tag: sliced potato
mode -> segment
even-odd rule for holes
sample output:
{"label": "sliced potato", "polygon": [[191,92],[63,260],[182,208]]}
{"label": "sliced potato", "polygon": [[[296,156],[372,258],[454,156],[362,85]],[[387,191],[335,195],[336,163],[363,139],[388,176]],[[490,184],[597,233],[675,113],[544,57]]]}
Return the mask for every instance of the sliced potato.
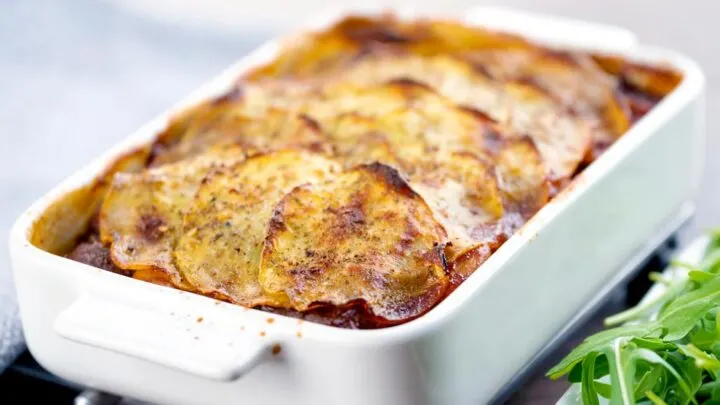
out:
{"label": "sliced potato", "polygon": [[[466,120],[459,114],[454,114],[458,122],[448,118],[448,101],[422,86],[428,86],[456,104],[467,106],[487,115],[514,132],[526,134],[532,137],[553,177],[564,179],[571,177],[590,149],[592,138],[591,127],[581,118],[568,113],[560,103],[542,89],[522,82],[496,82],[475,71],[471,65],[455,57],[447,55],[432,56],[371,54],[356,58],[352,64],[314,83],[320,90],[297,92],[295,88],[280,97],[284,102],[283,107],[293,105],[322,124],[327,120],[343,112],[354,112],[364,115],[381,116],[401,107],[412,109],[422,115],[425,121],[436,119],[444,124],[445,136],[466,133]],[[264,95],[263,84],[257,82],[246,101],[251,109],[271,97]],[[395,79],[395,84],[382,85]]]}
{"label": "sliced potato", "polygon": [[524,219],[529,219],[549,201],[549,187],[542,158],[531,139],[527,138],[505,140],[495,157],[495,169],[498,181],[498,187],[502,195],[506,211],[520,214]]}
{"label": "sliced potato", "polygon": [[561,105],[581,115],[590,122],[594,143],[609,144],[627,131],[631,122],[631,112],[627,102],[618,91],[619,84],[617,79],[603,70],[590,56],[549,51],[535,48],[534,49],[496,50],[464,53],[463,56],[475,66],[490,74],[494,79],[502,81],[529,81],[549,93],[554,98],[560,101]]}
{"label": "sliced potato", "polygon": [[442,159],[437,158],[437,164],[430,170],[419,171],[411,177],[413,185],[426,200],[447,230],[451,243],[447,250],[448,259],[453,260],[467,250],[477,248],[477,243],[483,241],[485,235],[478,237],[477,230],[497,221],[502,217],[504,211],[502,199],[492,167],[471,153],[459,151],[451,154]]}
{"label": "sliced potato", "polygon": [[308,117],[273,108],[266,110],[261,116],[251,117],[243,113],[241,104],[228,103],[218,107],[210,113],[200,113],[193,115],[192,119],[183,119],[186,123],[184,132],[170,145],[165,146],[163,151],[154,158],[153,165],[157,165],[175,162],[195,156],[213,147],[219,148],[234,145],[242,146],[249,153],[256,153],[269,150],[302,146],[310,148],[322,148],[325,139],[316,123]]}
{"label": "sliced potato", "polygon": [[150,169],[140,173],[117,173],[105,198],[100,211],[100,232],[102,243],[111,244],[110,248],[112,261],[121,269],[137,271],[155,270],[167,273],[176,286],[181,286],[182,280],[173,263],[172,251],[182,226],[182,218],[185,211],[191,203],[202,180],[210,171],[232,162],[245,159],[244,152],[240,147],[209,151],[190,160]]}
{"label": "sliced potato", "polygon": [[431,210],[419,195],[415,193],[395,169],[379,163],[361,166],[343,173],[327,182],[297,187],[282,199],[275,211],[264,247],[259,279],[264,293],[302,312],[320,303],[339,305],[362,299],[375,315],[392,322],[410,319],[427,311],[443,296],[447,285],[443,248],[446,242],[446,234],[441,224],[435,220]]}
{"label": "sliced potato", "polygon": [[246,306],[278,304],[264,296],[257,280],[262,247],[274,207],[284,194],[297,185],[322,180],[338,169],[338,164],[321,156],[301,151],[288,150],[258,155],[215,172],[205,180],[185,216],[181,233],[174,254],[177,267],[184,278],[200,292],[223,296],[233,302]]}
{"label": "sliced potato", "polygon": [[363,163],[381,162],[394,167],[403,167],[385,132],[380,126],[377,120],[354,113],[340,115],[334,122],[328,122],[326,133],[329,140],[332,144],[336,155],[348,168]]}

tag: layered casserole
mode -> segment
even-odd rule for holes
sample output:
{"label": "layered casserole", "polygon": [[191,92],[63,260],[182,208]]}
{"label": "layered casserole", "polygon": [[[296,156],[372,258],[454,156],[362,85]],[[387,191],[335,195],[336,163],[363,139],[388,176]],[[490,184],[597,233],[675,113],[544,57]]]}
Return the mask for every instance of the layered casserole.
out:
{"label": "layered casserole", "polygon": [[[274,61],[244,74],[227,94],[196,106],[177,116],[153,143],[120,159],[97,181],[62,202],[80,204],[95,213],[81,236],[63,253],[71,259],[134,278],[189,291],[245,306],[347,328],[378,328],[406,322],[428,311],[475,271],[482,271],[482,263],[528,220],[682,80],[673,70],[634,64],[617,57],[549,49],[511,35],[441,20],[402,21],[390,16],[371,18],[350,17],[323,32],[300,35],[285,45]],[[36,244],[52,235],[41,225],[31,237]]]}

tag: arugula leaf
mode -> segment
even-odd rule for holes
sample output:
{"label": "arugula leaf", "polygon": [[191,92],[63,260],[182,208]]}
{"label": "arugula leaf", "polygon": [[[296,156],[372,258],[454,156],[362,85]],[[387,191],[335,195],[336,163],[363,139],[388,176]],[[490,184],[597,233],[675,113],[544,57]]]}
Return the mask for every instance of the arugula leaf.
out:
{"label": "arugula leaf", "polygon": [[[691,393],[696,393],[702,383],[703,378],[703,371],[695,366],[693,359],[685,357],[679,352],[666,354],[666,360],[682,375],[684,383],[689,388]],[[690,395],[681,388],[678,380],[673,380],[669,382],[669,386],[674,392],[674,402],[684,405],[692,402],[697,403],[696,399],[694,395]]]}
{"label": "arugula leaf", "polygon": [[614,388],[611,397],[611,405],[634,405],[635,401],[632,388],[634,380],[634,363],[632,357],[629,352],[628,342],[627,338],[620,337],[613,340],[609,345],[604,348],[605,355],[607,356],[610,369],[611,384]]}
{"label": "arugula leaf", "polygon": [[634,355],[638,358],[648,362],[662,366],[675,378],[678,385],[681,389],[693,403],[697,403],[694,399],[694,390],[689,386],[694,382],[685,379],[675,367],[656,353],[648,349],[640,348],[635,350]]}
{"label": "arugula leaf", "polygon": [[668,304],[661,312],[657,320],[659,324],[666,328],[667,332],[663,338],[669,341],[677,340],[684,337],[710,309],[720,304],[720,276],[716,276],[714,279],[703,284],[695,290],[686,293],[678,297]]}
{"label": "arugula leaf", "polygon": [[647,324],[645,325],[625,325],[615,328],[602,331],[588,338],[563,359],[561,362],[549,370],[547,374],[551,379],[557,379],[570,372],[573,367],[591,353],[604,351],[610,343],[620,338],[628,339],[637,337],[646,338],[650,338],[659,337],[662,332],[662,328],[654,324]]}
{"label": "arugula leaf", "polygon": [[680,280],[673,282],[667,281],[661,275],[658,279],[668,283],[666,290],[659,294],[654,298],[621,312],[611,316],[605,319],[604,323],[606,327],[618,325],[638,318],[645,317],[651,312],[656,310],[661,305],[673,299],[686,288],[687,280]]}
{"label": "arugula leaf", "polygon": [[700,350],[692,344],[686,345],[678,345],[678,347],[683,354],[688,357],[694,359],[696,367],[706,370],[712,374],[713,378],[716,378],[720,372],[720,361],[712,354]]}
{"label": "arugula leaf", "polygon": [[699,327],[695,328],[689,335],[689,341],[695,346],[703,350],[712,351],[713,346],[720,340],[720,336],[718,336],[718,332],[720,329],[717,324],[720,319],[720,313],[715,308],[707,313],[705,317],[699,324]]}
{"label": "arugula leaf", "polygon": [[633,343],[640,347],[652,350],[658,350],[677,349],[677,344],[673,343],[666,342],[659,338],[643,338],[637,337],[632,339]]}
{"label": "arugula leaf", "polygon": [[720,250],[713,251],[707,256],[702,260],[698,267],[700,270],[716,274],[720,271]]}
{"label": "arugula leaf", "polygon": [[599,405],[598,394],[595,388],[595,377],[594,373],[595,369],[595,361],[598,356],[598,353],[594,352],[586,356],[582,363],[581,392],[584,404],[591,405]]}
{"label": "arugula leaf", "polygon": [[602,397],[606,399],[610,399],[612,394],[612,389],[610,385],[602,382],[596,381],[595,382],[595,388],[597,393]]}
{"label": "arugula leaf", "polygon": [[688,272],[688,276],[690,280],[700,283],[703,283],[711,280],[714,278],[714,274],[705,271],[699,270],[692,270]]}
{"label": "arugula leaf", "polygon": [[653,393],[653,392],[648,390],[645,394],[650,401],[655,405],[667,405],[667,403],[660,397]]}
{"label": "arugula leaf", "polygon": [[658,365],[652,367],[642,375],[642,376],[637,382],[635,386],[634,393],[635,400],[640,400],[645,396],[647,391],[652,391],[655,386],[657,385],[661,378],[663,378],[665,374],[665,370],[660,366],[656,366]]}
{"label": "arugula leaf", "polygon": [[[697,391],[697,396],[702,397],[710,397],[715,392],[720,389],[720,381],[716,380],[714,381],[708,382],[701,385]],[[720,397],[717,398],[713,396],[711,397],[715,399],[720,399]]]}

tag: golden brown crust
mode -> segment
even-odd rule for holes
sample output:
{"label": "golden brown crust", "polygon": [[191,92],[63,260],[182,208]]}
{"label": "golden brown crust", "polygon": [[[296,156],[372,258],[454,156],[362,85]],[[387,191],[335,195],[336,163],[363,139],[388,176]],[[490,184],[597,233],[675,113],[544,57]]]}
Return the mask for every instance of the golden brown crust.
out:
{"label": "golden brown crust", "polygon": [[[139,279],[198,293],[218,299],[342,327],[374,328],[405,322],[426,312],[469,276],[573,178],[680,82],[681,76],[672,71],[633,64],[619,58],[549,50],[517,37],[439,19],[403,22],[388,14],[377,18],[349,17],[326,31],[296,38],[274,61],[243,76],[232,91],[190,109],[174,118],[166,130],[134,159],[121,159],[96,183],[69,195],[65,202],[89,214],[63,215],[69,208],[59,203],[47,212],[64,218],[54,228],[46,215],[38,221],[32,242],[54,252],[67,252],[101,202],[98,231],[90,231],[68,257]],[[50,238],[47,233],[71,222],[68,237]]]}

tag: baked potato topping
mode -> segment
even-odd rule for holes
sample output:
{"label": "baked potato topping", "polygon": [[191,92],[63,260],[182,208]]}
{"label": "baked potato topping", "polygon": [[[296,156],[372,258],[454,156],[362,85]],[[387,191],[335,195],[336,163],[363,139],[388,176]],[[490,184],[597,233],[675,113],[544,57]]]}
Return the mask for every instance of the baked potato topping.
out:
{"label": "baked potato topping", "polygon": [[69,258],[101,264],[117,273],[202,294],[233,303],[347,327],[380,327],[406,322],[428,311],[477,269],[506,240],[680,81],[679,75],[629,63],[620,58],[551,50],[514,36],[441,20],[401,21],[391,16],[347,18],[325,31],[302,35],[285,44],[274,60],[243,75],[226,95],[197,105],[174,118],[154,142],[144,170],[113,174],[93,227]]}

